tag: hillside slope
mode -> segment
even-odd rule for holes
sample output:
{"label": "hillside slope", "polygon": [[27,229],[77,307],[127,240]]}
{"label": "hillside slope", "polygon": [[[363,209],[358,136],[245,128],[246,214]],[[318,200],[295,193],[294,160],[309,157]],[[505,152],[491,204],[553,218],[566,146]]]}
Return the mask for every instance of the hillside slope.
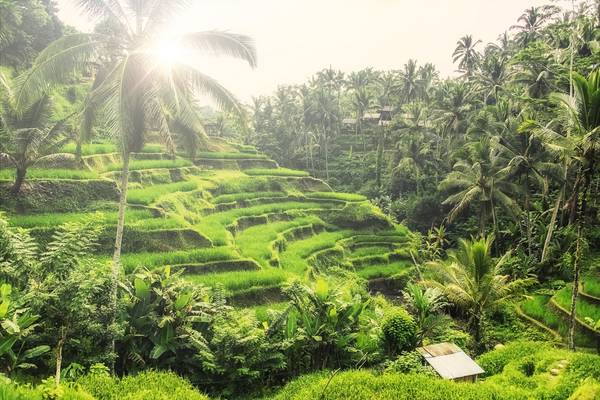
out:
{"label": "hillside slope", "polygon": [[[186,279],[213,287],[220,284],[233,304],[249,306],[280,301],[282,284],[291,279],[304,279],[309,268],[322,272],[336,266],[355,272],[378,287],[401,281],[408,271],[413,236],[406,228],[394,224],[360,195],[334,192],[323,181],[310,177],[306,172],[282,168],[251,147],[212,139],[208,151],[199,153],[194,161],[181,157],[171,158],[157,145],[148,145],[133,157],[130,168],[130,186],[123,249],[123,266],[127,273],[138,267],[161,268],[169,266],[172,271],[181,270]],[[28,228],[42,241],[47,241],[58,224],[92,218],[104,226],[97,252],[98,257],[108,259],[112,249],[116,219],[120,157],[112,144],[85,145],[83,163],[76,163],[71,154],[64,154],[61,162],[32,169],[19,201],[0,194],[0,207],[7,210],[12,225]],[[0,193],[4,193],[10,184],[11,172],[4,169],[0,175]],[[65,146],[65,153],[74,152],[74,146]]]}

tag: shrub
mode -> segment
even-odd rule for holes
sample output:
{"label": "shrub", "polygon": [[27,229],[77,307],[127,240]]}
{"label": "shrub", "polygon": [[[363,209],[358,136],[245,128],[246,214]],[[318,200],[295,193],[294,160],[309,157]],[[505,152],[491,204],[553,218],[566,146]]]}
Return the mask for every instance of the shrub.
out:
{"label": "shrub", "polygon": [[191,384],[186,380],[170,372],[145,371],[139,374],[131,376],[127,376],[121,379],[109,376],[107,374],[95,373],[90,374],[78,380],[77,383],[86,390],[92,394],[95,398],[105,400],[208,400],[208,397],[195,390]]}
{"label": "shrub", "polygon": [[384,317],[382,324],[382,341],[388,354],[394,355],[414,349],[416,344],[417,332],[417,326],[412,317],[407,311],[402,308],[397,307],[388,312]]}

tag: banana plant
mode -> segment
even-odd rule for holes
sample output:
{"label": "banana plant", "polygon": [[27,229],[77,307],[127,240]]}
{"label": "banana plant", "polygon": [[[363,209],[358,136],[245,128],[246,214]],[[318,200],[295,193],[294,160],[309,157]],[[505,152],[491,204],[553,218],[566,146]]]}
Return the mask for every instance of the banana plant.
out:
{"label": "banana plant", "polygon": [[37,322],[39,319],[39,315],[32,315],[27,308],[22,308],[16,303],[12,301],[12,286],[5,283],[0,286],[0,367],[3,372],[12,373],[18,369],[31,369],[37,366],[32,362],[49,351],[50,347],[46,345],[41,345],[30,348],[27,347],[27,339],[38,326]]}

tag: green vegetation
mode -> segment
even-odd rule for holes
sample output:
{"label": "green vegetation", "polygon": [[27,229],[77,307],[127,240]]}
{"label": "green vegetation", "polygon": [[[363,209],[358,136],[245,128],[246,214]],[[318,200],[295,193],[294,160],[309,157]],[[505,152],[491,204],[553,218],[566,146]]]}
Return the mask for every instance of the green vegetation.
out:
{"label": "green vegetation", "polygon": [[[98,172],[86,170],[62,169],[30,168],[27,172],[27,177],[30,179],[71,179],[75,180],[96,179],[99,177]],[[0,180],[9,180],[11,181],[15,179],[15,170],[9,169],[2,169],[0,172]]]}
{"label": "green vegetation", "polygon": [[[148,169],[175,168],[185,167],[193,165],[191,161],[184,159],[179,158],[172,160],[132,160],[129,164],[129,170],[132,171]],[[121,164],[110,164],[105,167],[105,171],[119,171],[123,168]]]}
{"label": "green vegetation", "polygon": [[239,152],[197,152],[197,158],[214,159],[266,159],[267,157],[263,154],[258,154]]}
{"label": "green vegetation", "polygon": [[181,192],[187,192],[192,191],[198,188],[198,183],[194,181],[183,181],[167,184],[159,184],[137,189],[132,189],[128,191],[127,200],[129,203],[134,204],[150,205],[162,196],[176,191]]}
{"label": "green vegetation", "polygon": [[255,168],[244,170],[244,173],[251,176],[278,176],[301,177],[310,175],[306,171],[289,169],[287,168],[269,169]]}

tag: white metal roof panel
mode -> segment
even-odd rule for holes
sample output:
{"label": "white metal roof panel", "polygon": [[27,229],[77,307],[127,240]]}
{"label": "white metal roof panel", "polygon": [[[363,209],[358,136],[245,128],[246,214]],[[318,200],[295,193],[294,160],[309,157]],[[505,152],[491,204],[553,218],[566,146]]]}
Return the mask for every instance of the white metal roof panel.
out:
{"label": "white metal roof panel", "polygon": [[436,357],[426,357],[425,359],[436,371],[443,379],[456,379],[468,376],[478,375],[485,372],[478,364],[462,351],[451,354],[438,356]]}

